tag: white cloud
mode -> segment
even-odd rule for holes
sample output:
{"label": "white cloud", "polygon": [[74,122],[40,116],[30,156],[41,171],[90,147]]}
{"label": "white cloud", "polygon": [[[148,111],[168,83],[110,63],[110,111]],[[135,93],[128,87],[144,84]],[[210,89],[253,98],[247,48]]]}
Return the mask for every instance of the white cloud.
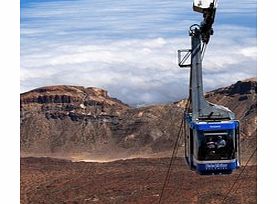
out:
{"label": "white cloud", "polygon": [[[23,65],[29,63],[30,67],[26,67],[22,66],[21,78],[23,91],[33,88],[38,84],[31,84],[26,82],[34,80],[41,81],[41,86],[45,85],[60,84],[75,84],[89,86],[96,86],[108,89],[112,95],[117,97],[129,103],[149,103],[171,101],[184,97],[187,92],[187,87],[181,87],[185,82],[187,72],[179,69],[176,60],[176,50],[184,46],[183,39],[168,39],[159,38],[155,39],[142,39],[117,41],[113,43],[98,45],[84,45],[68,46],[66,50],[62,47],[55,50],[51,50],[48,54],[42,55],[28,55],[26,60],[26,56],[22,56]],[[242,76],[242,79],[256,75],[255,47],[248,45],[229,44],[223,48],[221,42],[225,39],[218,39],[212,49],[208,49],[203,64],[205,77],[209,76],[211,80],[206,80],[205,87],[214,88],[222,84],[231,83],[235,81],[239,77],[228,77],[228,74],[235,71],[237,76]],[[122,89],[126,92],[121,93],[118,89]],[[176,91],[174,86],[180,86]],[[220,76],[224,80],[217,80]],[[127,90],[128,96],[125,95]]]}
{"label": "white cloud", "polygon": [[257,56],[257,48],[256,46],[254,47],[248,47],[244,48],[239,52],[246,57],[248,57],[255,61]]}

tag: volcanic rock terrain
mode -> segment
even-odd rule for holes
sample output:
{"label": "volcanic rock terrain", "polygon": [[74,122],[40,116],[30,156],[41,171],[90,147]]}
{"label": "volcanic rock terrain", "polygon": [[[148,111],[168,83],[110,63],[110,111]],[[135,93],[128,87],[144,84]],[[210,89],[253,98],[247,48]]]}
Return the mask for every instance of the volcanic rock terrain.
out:
{"label": "volcanic rock terrain", "polygon": [[[155,105],[137,108],[130,107],[119,100],[108,96],[107,91],[97,88],[86,88],[79,86],[51,86],[36,89],[20,95],[21,103],[20,109],[21,117],[20,142],[22,156],[46,156],[67,158],[96,159],[113,159],[126,157],[130,158],[135,157],[143,157],[168,156],[172,149],[182,117],[186,101],[185,99],[171,104],[161,105]],[[207,93],[206,97],[208,101],[228,107],[236,113],[237,117],[241,122],[242,147],[243,153],[249,154],[256,145],[256,110],[257,84],[255,78],[243,81],[239,81],[230,86],[218,89]]]}

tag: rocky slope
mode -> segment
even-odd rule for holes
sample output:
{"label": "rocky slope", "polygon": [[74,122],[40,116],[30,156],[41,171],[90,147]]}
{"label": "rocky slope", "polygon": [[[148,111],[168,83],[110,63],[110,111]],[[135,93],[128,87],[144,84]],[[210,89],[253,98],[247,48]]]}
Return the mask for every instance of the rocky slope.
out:
{"label": "rocky slope", "polygon": [[[182,117],[185,101],[180,101],[172,104],[164,105],[159,105],[137,108],[132,108],[116,99],[109,97],[106,91],[98,88],[86,88],[78,86],[51,86],[37,89],[21,94],[21,105],[20,109],[21,113],[21,152],[22,156],[68,156],[93,159],[98,158],[110,159],[121,157],[152,156],[156,154],[168,155],[172,149],[178,129]],[[236,113],[241,122],[242,135],[244,142],[243,150],[247,155],[256,145],[256,104],[257,84],[255,78],[250,80],[240,81],[228,87],[222,88],[209,92],[206,96],[209,101],[226,106]]]}

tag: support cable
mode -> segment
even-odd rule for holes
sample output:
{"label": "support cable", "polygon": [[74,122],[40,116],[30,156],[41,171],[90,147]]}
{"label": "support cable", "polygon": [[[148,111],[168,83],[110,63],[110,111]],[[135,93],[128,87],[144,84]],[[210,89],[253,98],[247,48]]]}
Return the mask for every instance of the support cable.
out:
{"label": "support cable", "polygon": [[[234,192],[236,194],[237,191],[240,187],[242,183],[243,182],[239,182],[238,186],[237,187]],[[254,165],[256,165],[256,162],[254,162]],[[246,178],[251,178],[249,176]],[[253,157],[252,156],[252,158],[253,158]],[[253,165],[253,164],[252,163],[252,165]]]}
{"label": "support cable", "polygon": [[248,164],[252,158],[255,154],[257,150],[257,147],[252,154],[251,154],[242,170],[235,180],[233,184],[227,193],[222,201],[223,204],[227,198],[235,186],[242,174],[245,170]]}
{"label": "support cable", "polygon": [[[234,190],[234,194],[236,194],[238,190],[243,182],[238,182],[237,188]],[[247,176],[247,179],[251,177]],[[256,165],[255,163],[254,165]],[[253,164],[252,164],[253,165]],[[253,167],[253,166],[252,166]]]}
{"label": "support cable", "polygon": [[159,200],[159,204],[163,203],[162,202],[162,198],[164,194],[165,190],[165,188],[167,185],[169,181],[170,176],[170,172],[175,158],[178,151],[178,145],[181,134],[184,121],[184,118],[182,118],[181,124],[178,132],[174,147],[171,158],[168,170],[167,171],[166,175],[162,189],[161,194]]}

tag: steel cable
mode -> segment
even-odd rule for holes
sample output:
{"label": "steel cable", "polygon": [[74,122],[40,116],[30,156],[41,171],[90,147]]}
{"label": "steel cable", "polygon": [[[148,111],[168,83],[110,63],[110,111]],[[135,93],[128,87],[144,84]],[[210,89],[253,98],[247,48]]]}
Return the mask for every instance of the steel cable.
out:
{"label": "steel cable", "polygon": [[174,147],[170,161],[170,162],[166,175],[162,189],[161,194],[159,200],[159,204],[162,203],[162,199],[165,191],[165,187],[166,187],[169,181],[170,177],[170,172],[176,155],[178,151],[178,145],[181,134],[184,121],[184,118],[182,118],[181,124],[178,132]]}
{"label": "steel cable", "polygon": [[223,204],[227,198],[232,191],[238,181],[242,174],[245,170],[248,164],[252,158],[255,154],[257,150],[257,147],[252,154],[251,154],[242,170],[235,180],[233,184],[227,193],[224,197],[222,201]]}

